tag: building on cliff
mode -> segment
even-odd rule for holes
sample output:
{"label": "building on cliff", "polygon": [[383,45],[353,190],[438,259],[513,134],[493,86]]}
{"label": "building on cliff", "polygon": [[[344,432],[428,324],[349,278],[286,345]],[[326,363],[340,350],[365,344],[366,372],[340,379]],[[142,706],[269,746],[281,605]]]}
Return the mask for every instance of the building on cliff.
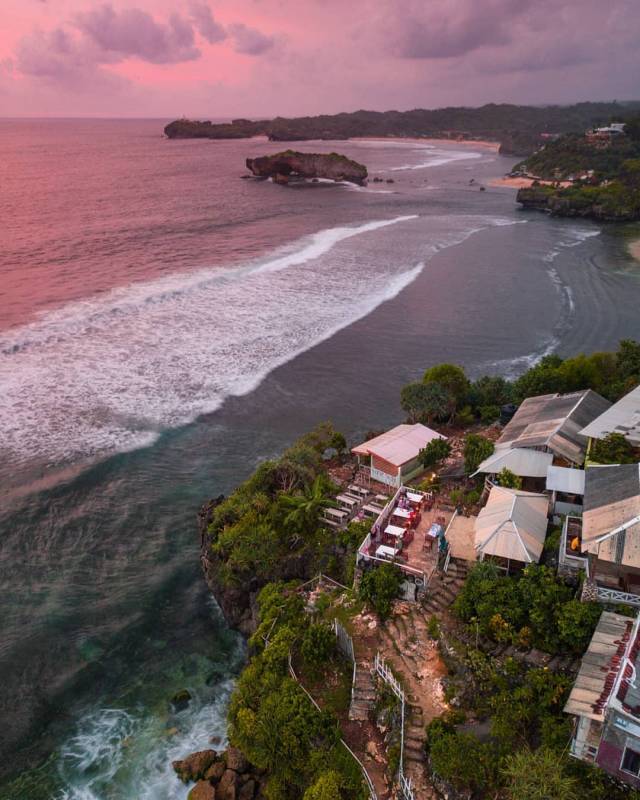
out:
{"label": "building on cliff", "polygon": [[581,666],[564,711],[575,717],[576,722],[571,747],[571,756],[598,766],[617,779],[636,789],[640,789],[640,616],[636,620],[604,610],[582,661]]}
{"label": "building on cliff", "polygon": [[433,439],[446,439],[446,437],[427,427],[419,424],[402,424],[353,448],[351,452],[356,455],[361,473],[365,479],[370,479],[397,488],[425,469],[419,460],[420,451]]}

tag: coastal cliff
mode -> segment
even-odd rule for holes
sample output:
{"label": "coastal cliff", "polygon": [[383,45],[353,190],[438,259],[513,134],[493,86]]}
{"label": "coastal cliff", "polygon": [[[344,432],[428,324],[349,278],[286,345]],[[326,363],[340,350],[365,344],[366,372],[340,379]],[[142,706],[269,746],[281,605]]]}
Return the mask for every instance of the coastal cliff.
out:
{"label": "coastal cliff", "polygon": [[246,159],[246,165],[255,177],[266,178],[271,177],[276,183],[285,184],[296,178],[320,178],[338,181],[345,181],[361,185],[366,181],[368,175],[367,168],[363,165],[340,154],[334,153],[327,154],[305,153],[288,150],[272,155]]}
{"label": "coastal cliff", "polygon": [[538,107],[507,104],[489,104],[478,108],[456,107],[379,112],[363,110],[349,113],[308,117],[263,119],[259,120],[236,119],[229,123],[216,123],[183,119],[176,120],[165,126],[164,133],[170,139],[198,138],[231,139],[265,136],[274,141],[341,140],[356,137],[417,137],[455,140],[482,139],[501,143],[502,154],[521,156],[529,155],[539,146],[541,134],[574,132],[581,133],[588,127],[615,115],[628,114],[640,107],[637,103],[621,104],[615,103],[582,103],[571,106],[556,106]]}

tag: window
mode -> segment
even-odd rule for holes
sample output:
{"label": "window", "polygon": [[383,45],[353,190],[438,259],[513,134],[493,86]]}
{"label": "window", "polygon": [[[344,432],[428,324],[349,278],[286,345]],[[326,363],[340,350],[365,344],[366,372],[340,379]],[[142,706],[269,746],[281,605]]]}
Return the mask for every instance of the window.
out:
{"label": "window", "polygon": [[632,774],[636,776],[640,776],[640,752],[635,751],[628,747],[624,751],[621,767],[621,770]]}

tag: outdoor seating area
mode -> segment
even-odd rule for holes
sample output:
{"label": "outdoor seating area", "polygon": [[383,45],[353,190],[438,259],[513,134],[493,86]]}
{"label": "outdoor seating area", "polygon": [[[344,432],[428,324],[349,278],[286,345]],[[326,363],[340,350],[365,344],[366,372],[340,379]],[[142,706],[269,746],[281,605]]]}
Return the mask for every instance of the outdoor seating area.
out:
{"label": "outdoor seating area", "polygon": [[386,495],[377,494],[374,496],[372,491],[366,487],[356,484],[350,484],[346,490],[337,495],[335,501],[339,508],[331,507],[325,508],[323,514],[323,522],[331,528],[343,528],[354,519],[361,520],[368,518],[376,518],[380,515],[389,499]]}

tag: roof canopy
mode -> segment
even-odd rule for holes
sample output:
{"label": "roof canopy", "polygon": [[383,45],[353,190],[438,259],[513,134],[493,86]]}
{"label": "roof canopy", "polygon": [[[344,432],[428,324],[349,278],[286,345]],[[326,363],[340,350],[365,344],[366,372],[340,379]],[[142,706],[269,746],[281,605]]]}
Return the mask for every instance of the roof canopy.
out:
{"label": "roof canopy", "polygon": [[588,648],[583,658],[576,680],[564,709],[568,713],[601,721],[604,717],[606,706],[613,688],[610,684],[610,675],[615,676],[619,668],[619,662],[612,659],[618,655],[624,641],[630,641],[630,637],[633,621],[627,617],[607,611],[603,611]]}
{"label": "roof canopy", "polygon": [[582,429],[581,434],[591,438],[601,439],[610,433],[619,433],[625,436],[629,442],[635,445],[640,445],[640,385],[626,395]]}
{"label": "roof canopy", "polygon": [[584,495],[585,481],[585,470],[567,468],[555,466],[548,466],[546,485],[547,491],[559,491],[565,493],[577,495]]}
{"label": "roof canopy", "polygon": [[491,490],[487,503],[478,516],[475,525],[475,548],[480,553],[527,563],[538,562],[543,549],[547,528],[548,496],[500,487],[495,487]]}
{"label": "roof canopy", "polygon": [[395,466],[399,467],[416,458],[421,450],[431,441],[435,439],[445,439],[447,438],[420,423],[412,425],[405,424],[399,425],[384,433],[353,448],[352,453],[360,455],[374,455],[390,463]]}
{"label": "roof canopy", "polygon": [[582,550],[595,553],[599,558],[613,563],[640,568],[640,464],[627,464],[590,467],[585,472],[585,486],[582,535]]}
{"label": "roof canopy", "polygon": [[583,428],[604,412],[611,404],[591,389],[580,392],[562,395],[558,394],[545,395],[526,399],[506,427],[498,441],[498,445],[508,446],[512,448],[548,448],[552,453],[573,463],[580,463],[584,461],[587,439],[581,432]]}
{"label": "roof canopy", "polygon": [[553,460],[553,454],[526,448],[511,448],[507,446],[496,449],[493,454],[483,461],[479,466],[474,475],[479,473],[496,474],[505,468],[511,470],[516,476],[538,478],[546,477],[547,471]]}

